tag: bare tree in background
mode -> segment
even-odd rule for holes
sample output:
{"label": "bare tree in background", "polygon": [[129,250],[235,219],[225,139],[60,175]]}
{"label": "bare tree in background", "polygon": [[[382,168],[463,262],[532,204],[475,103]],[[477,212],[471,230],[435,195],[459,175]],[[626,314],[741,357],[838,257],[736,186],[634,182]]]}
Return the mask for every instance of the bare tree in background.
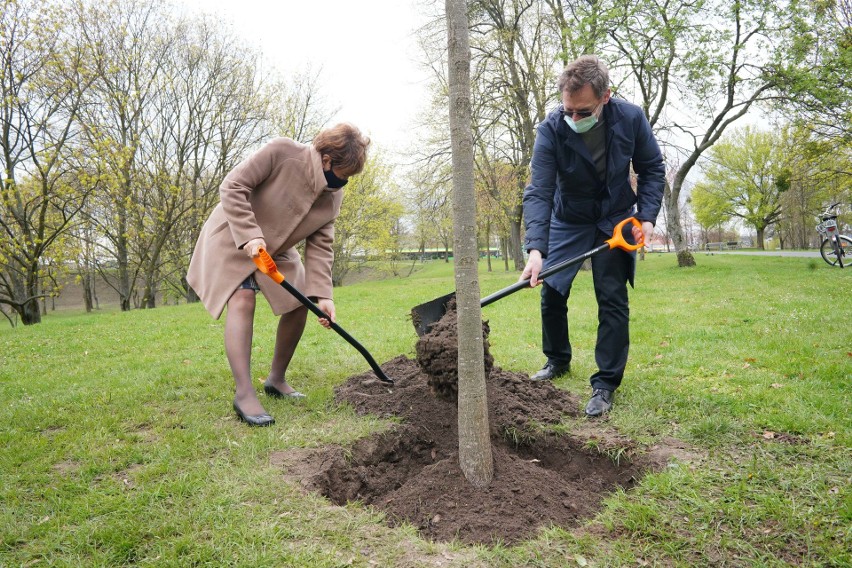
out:
{"label": "bare tree in background", "polygon": [[80,110],[81,96],[90,82],[79,37],[56,8],[27,0],[5,2],[0,20],[0,113],[0,161],[3,171],[3,179],[0,185],[0,303],[10,306],[25,325],[40,323],[41,317],[37,299],[54,289],[46,272],[48,264],[58,268],[64,266],[61,242],[86,199],[73,168],[71,146],[75,143],[77,114]]}

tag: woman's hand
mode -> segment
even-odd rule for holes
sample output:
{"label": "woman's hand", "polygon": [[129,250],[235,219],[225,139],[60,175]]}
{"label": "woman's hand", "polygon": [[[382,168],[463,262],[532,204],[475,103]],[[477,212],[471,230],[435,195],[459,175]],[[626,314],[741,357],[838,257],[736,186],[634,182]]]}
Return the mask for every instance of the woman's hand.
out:
{"label": "woman's hand", "polygon": [[336,317],[335,306],[333,300],[329,299],[319,299],[317,303],[318,307],[325,313],[329,315],[331,319],[330,323],[328,319],[323,318],[319,318],[318,321],[322,326],[328,329],[331,327],[331,322],[336,322]]}
{"label": "woman's hand", "polygon": [[247,254],[250,258],[254,258],[258,256],[261,248],[265,250],[267,246],[263,238],[256,238],[250,240],[244,245],[243,249]]}

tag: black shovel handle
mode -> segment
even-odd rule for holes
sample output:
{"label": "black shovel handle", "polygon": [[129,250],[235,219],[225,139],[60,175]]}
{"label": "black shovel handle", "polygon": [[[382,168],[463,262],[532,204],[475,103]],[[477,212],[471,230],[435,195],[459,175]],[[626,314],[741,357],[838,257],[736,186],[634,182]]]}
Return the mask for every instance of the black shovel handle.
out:
{"label": "black shovel handle", "polygon": [[341,327],[332,321],[331,317],[305,296],[288,282],[285,280],[280,283],[283,287],[313,313],[320,318],[326,319],[329,323],[331,328],[355,348],[367,361],[379,379],[383,382],[393,385],[394,381],[388,377],[386,375],[367,350],[360,343]]}
{"label": "black shovel handle", "polygon": [[[569,267],[582,262],[594,255],[610,248],[609,244],[603,244],[583,254],[553,266],[539,273],[539,281],[551,275],[559,272]],[[530,279],[526,279],[509,286],[481,299],[480,304],[482,308],[494,302],[520,290],[530,287]]]}
{"label": "black shovel handle", "polygon": [[332,318],[307,297],[285,280],[284,275],[279,272],[272,258],[264,249],[260,249],[259,256],[253,259],[259,270],[278,283],[309,310],[320,318],[325,319],[329,322],[331,328],[342,337],[364,357],[376,375],[382,382],[393,385],[394,381],[386,375],[367,350],[339,325],[332,321]]}
{"label": "black shovel handle", "polygon": [[[555,265],[539,273],[539,281],[576,264],[581,263],[592,256],[600,252],[614,248],[619,248],[628,252],[637,250],[644,245],[644,236],[635,243],[630,243],[625,240],[623,233],[624,227],[629,224],[641,230],[642,224],[634,217],[628,217],[617,224],[614,228],[612,237],[607,239],[605,243],[585,253]],[[486,306],[502,298],[522,289],[529,287],[530,279],[526,279],[496,292],[480,300],[481,307]]]}

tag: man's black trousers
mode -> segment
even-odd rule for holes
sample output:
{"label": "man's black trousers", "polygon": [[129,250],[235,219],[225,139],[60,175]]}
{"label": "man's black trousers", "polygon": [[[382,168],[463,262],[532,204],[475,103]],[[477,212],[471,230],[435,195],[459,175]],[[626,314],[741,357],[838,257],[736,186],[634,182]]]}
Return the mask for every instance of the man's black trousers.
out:
{"label": "man's black trousers", "polygon": [[[591,257],[594,287],[598,306],[598,327],[595,357],[598,370],[590,377],[591,387],[614,390],[620,385],[627,361],[629,346],[629,310],[627,284],[634,260],[631,254],[619,249],[612,249],[597,254]],[[549,362],[557,366],[566,366],[572,359],[567,312],[567,303],[570,290],[563,296],[560,292],[544,283],[541,292],[542,339],[543,351]],[[601,241],[600,245],[606,237],[601,233]]]}

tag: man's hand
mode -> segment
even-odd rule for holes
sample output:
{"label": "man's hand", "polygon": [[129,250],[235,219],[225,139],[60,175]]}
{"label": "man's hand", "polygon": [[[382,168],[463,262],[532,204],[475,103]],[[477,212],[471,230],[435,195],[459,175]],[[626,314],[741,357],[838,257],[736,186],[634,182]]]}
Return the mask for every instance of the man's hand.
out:
{"label": "man's hand", "polygon": [[632,229],[632,234],[635,242],[638,243],[641,239],[645,246],[649,245],[653,236],[654,226],[651,222],[646,221],[642,223],[642,228],[641,230],[633,224]]}
{"label": "man's hand", "polygon": [[538,276],[541,271],[542,265],[542,259],[540,251],[533,249],[529,251],[529,259],[519,279],[521,281],[529,279],[531,288],[537,286],[542,282],[538,280]]}
{"label": "man's hand", "polygon": [[254,258],[258,256],[261,248],[266,250],[267,246],[263,238],[256,238],[249,241],[244,245],[243,249],[247,254],[250,258]]}
{"label": "man's hand", "polygon": [[330,323],[328,319],[324,318],[319,318],[318,321],[322,326],[328,329],[331,327],[331,322],[334,322],[336,323],[336,317],[335,306],[333,300],[329,299],[319,299],[317,303],[318,307],[324,312],[330,316],[331,320]]}

